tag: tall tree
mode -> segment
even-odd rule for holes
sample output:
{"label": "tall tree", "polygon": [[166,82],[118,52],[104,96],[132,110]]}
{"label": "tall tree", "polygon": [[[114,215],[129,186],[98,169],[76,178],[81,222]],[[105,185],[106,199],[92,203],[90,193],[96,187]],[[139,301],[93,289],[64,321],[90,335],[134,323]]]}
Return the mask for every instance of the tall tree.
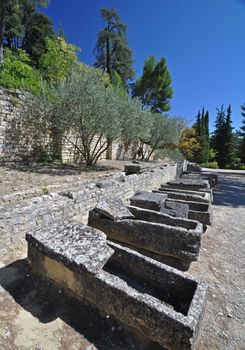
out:
{"label": "tall tree", "polygon": [[203,106],[202,111],[203,112],[198,111],[198,113],[196,117],[196,122],[194,123],[193,127],[196,132],[196,136],[199,142],[200,146],[200,150],[196,153],[196,157],[195,161],[199,163],[201,163],[208,162],[209,158],[210,143],[209,136],[209,113],[207,110],[206,113],[204,107]]}
{"label": "tall tree", "polygon": [[[49,0],[1,0],[0,3],[0,65],[3,60],[3,48],[5,36],[9,46],[15,46],[19,47],[18,41],[21,37],[22,21],[22,16],[23,14],[22,9],[25,4],[29,4],[31,6],[38,6],[45,7],[49,4]],[[6,32],[7,29],[7,33]]]}
{"label": "tall tree", "polygon": [[52,22],[48,17],[41,13],[35,12],[29,21],[27,29],[24,35],[22,48],[28,53],[31,58],[34,65],[35,66],[39,67],[39,62],[40,58],[46,51],[46,45],[45,38],[54,34],[52,27]]}
{"label": "tall tree", "polygon": [[173,94],[173,90],[171,86],[172,80],[169,72],[167,66],[165,58],[163,56],[158,63],[155,58],[156,57],[152,56],[145,61],[143,72],[142,76],[137,80],[133,89],[133,95],[134,97],[138,96],[141,100],[144,107],[146,108],[150,108],[152,112],[162,113],[170,110],[171,107],[169,102]]}
{"label": "tall tree", "polygon": [[242,140],[240,150],[240,157],[242,162],[245,163],[245,102],[241,107],[242,113],[241,113],[243,118],[242,122],[242,126],[240,128],[241,132],[240,130],[240,135],[242,138]]}
{"label": "tall tree", "polygon": [[102,8],[100,12],[105,25],[103,29],[99,31],[98,36],[97,43],[94,51],[96,55],[96,59],[95,66],[105,71],[112,77],[115,72],[120,76],[124,85],[126,86],[128,80],[131,80],[134,76],[134,72],[132,66],[133,62],[132,53],[128,45],[126,33],[126,25],[122,24],[119,16],[114,9],[108,9]]}
{"label": "tall tree", "polygon": [[215,123],[215,128],[212,141],[213,143],[213,147],[216,152],[216,157],[218,164],[220,168],[224,168],[232,164],[234,158],[233,145],[232,125],[231,114],[231,105],[228,106],[227,110],[224,109],[223,104],[220,109],[217,109],[217,115]]}
{"label": "tall tree", "polygon": [[3,59],[3,51],[4,37],[5,25],[6,19],[7,7],[10,0],[1,0],[0,3],[0,64],[2,63]]}
{"label": "tall tree", "polygon": [[231,106],[230,104],[227,109],[225,122],[225,126],[224,141],[225,155],[224,162],[225,160],[225,165],[231,165],[234,160],[234,156],[233,139],[233,134],[232,129],[233,131],[231,116],[232,113]]}

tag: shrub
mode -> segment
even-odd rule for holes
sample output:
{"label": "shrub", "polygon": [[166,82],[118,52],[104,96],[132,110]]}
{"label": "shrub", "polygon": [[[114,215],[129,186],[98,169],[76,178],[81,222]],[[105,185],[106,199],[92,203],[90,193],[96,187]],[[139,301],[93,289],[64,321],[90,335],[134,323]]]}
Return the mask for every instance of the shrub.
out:
{"label": "shrub", "polygon": [[219,167],[218,168],[218,163],[214,161],[215,162],[206,162],[201,164],[202,167],[207,168],[218,169]]}
{"label": "shrub", "polygon": [[41,76],[39,72],[31,66],[29,65],[30,61],[29,57],[24,50],[19,49],[14,52],[7,48],[6,47],[3,64],[0,65],[0,86],[7,88],[20,89],[32,92],[32,93],[36,94],[40,91],[41,87]]}
{"label": "shrub", "polygon": [[241,165],[239,168],[239,170],[245,170],[245,165]]}

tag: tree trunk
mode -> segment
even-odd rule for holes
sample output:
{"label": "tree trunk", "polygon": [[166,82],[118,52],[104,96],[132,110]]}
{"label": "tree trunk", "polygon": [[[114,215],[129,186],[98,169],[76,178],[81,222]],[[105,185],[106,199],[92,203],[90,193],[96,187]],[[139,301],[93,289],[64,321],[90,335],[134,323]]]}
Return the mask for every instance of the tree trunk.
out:
{"label": "tree trunk", "polygon": [[7,5],[9,0],[0,0],[0,64],[2,64],[3,60],[3,51],[4,35],[5,21]]}

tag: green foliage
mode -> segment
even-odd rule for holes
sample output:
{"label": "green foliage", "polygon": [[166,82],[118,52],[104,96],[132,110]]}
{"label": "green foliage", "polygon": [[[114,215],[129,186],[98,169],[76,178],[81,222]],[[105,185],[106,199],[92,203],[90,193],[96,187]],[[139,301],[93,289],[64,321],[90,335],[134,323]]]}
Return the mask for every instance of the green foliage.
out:
{"label": "green foliage", "polygon": [[173,95],[173,90],[170,83],[172,83],[170,74],[168,70],[165,58],[161,58],[158,63],[153,55],[149,58],[145,62],[142,76],[137,80],[133,89],[133,96],[138,96],[141,100],[144,108],[150,108],[152,112],[156,112],[161,113],[168,111],[171,107],[169,102]]}
{"label": "green foliage", "polygon": [[32,64],[37,67],[41,66],[40,65],[39,61],[41,57],[47,50],[45,38],[54,34],[52,27],[52,23],[50,19],[42,13],[34,12],[28,20],[26,24],[26,29],[23,35],[23,42],[21,47],[26,50],[26,51],[30,56],[32,60]]}
{"label": "green foliage", "polygon": [[5,0],[2,5],[4,9],[0,8],[0,45],[3,46],[3,39],[5,39],[6,44],[9,48],[14,49],[22,48],[29,54],[32,64],[38,68],[40,56],[46,51],[45,42],[46,37],[54,34],[51,20],[43,14],[37,11],[36,6],[41,6],[46,7],[49,1],[15,0]]}
{"label": "green foliage", "polygon": [[218,168],[218,163],[216,162],[203,162],[205,163],[201,163],[200,165],[205,168],[207,168],[218,169],[219,167]]}
{"label": "green foliage", "polygon": [[67,43],[63,37],[46,37],[46,43],[47,51],[41,57],[40,61],[40,65],[46,79],[54,83],[58,83],[60,82],[71,73],[71,69],[73,64],[78,63],[77,54],[76,52],[80,50],[79,48],[74,45]]}
{"label": "green foliage", "polygon": [[5,58],[3,63],[0,67],[0,86],[7,88],[14,88],[26,90],[31,92],[35,94],[39,92],[41,87],[41,76],[39,72],[30,66],[30,59],[28,55],[24,51],[20,49],[16,50],[16,52],[12,52],[10,49],[6,48],[5,51]]}
{"label": "green foliage", "polygon": [[241,165],[239,168],[239,170],[245,170],[245,165]]}
{"label": "green foliage", "polygon": [[242,126],[240,128],[240,135],[242,139],[239,149],[239,153],[242,161],[243,162],[245,163],[245,103],[241,106],[242,114]]}
{"label": "green foliage", "polygon": [[212,145],[216,152],[216,159],[220,168],[225,168],[233,163],[235,155],[233,144],[233,139],[231,115],[231,105],[228,106],[227,110],[224,111],[223,104],[220,109],[217,109],[217,115],[215,125],[215,129],[212,140]]}
{"label": "green foliage", "polygon": [[104,28],[99,31],[96,46],[94,50],[96,55],[96,59],[95,66],[107,72],[113,81],[113,74],[116,72],[120,77],[125,88],[127,84],[127,80],[134,78],[134,72],[132,67],[133,61],[132,57],[132,53],[128,45],[126,33],[126,26],[120,22],[120,17],[114,9],[100,9],[102,19],[105,24]]}
{"label": "green foliage", "polygon": [[184,157],[182,153],[178,148],[174,149],[164,148],[166,149],[160,149],[156,150],[154,158],[156,160],[160,159],[164,160],[166,158],[172,160],[176,162],[179,162],[184,160]]}
{"label": "green foliage", "polygon": [[199,110],[197,115],[195,124],[193,126],[196,132],[196,136],[200,144],[200,149],[198,150],[200,151],[195,154],[195,159],[192,160],[195,161],[199,163],[206,162],[209,160],[209,151],[210,147],[209,132],[209,113],[207,110],[206,113],[203,107],[202,112]]}

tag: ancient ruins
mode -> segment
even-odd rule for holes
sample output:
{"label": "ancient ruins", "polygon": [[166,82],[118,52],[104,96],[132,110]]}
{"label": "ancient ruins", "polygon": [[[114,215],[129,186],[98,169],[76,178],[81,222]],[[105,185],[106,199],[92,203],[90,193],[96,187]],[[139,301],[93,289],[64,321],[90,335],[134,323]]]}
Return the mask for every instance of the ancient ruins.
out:
{"label": "ancient ruins", "polygon": [[[175,169],[177,178],[166,179],[166,167],[157,172],[158,180],[153,181],[154,170],[141,169],[140,164],[128,166],[126,171],[127,175],[122,179],[122,187],[132,178],[135,184],[131,190],[106,191],[111,187],[110,181],[101,182],[98,187],[104,194],[90,209],[87,226],[72,217],[67,216],[53,222],[32,226],[26,236],[28,247],[28,260],[34,272],[36,272],[73,295],[76,299],[87,300],[107,314],[158,344],[164,349],[194,349],[205,307],[207,284],[203,281],[198,281],[184,274],[192,262],[198,259],[202,238],[207,225],[212,225],[212,188],[217,182],[217,176],[207,173],[202,173],[196,165],[184,162]],[[63,199],[74,202],[73,214],[81,211],[82,204],[76,191],[61,195]],[[137,174],[143,174],[148,172],[149,176],[142,187],[137,186]]]}

